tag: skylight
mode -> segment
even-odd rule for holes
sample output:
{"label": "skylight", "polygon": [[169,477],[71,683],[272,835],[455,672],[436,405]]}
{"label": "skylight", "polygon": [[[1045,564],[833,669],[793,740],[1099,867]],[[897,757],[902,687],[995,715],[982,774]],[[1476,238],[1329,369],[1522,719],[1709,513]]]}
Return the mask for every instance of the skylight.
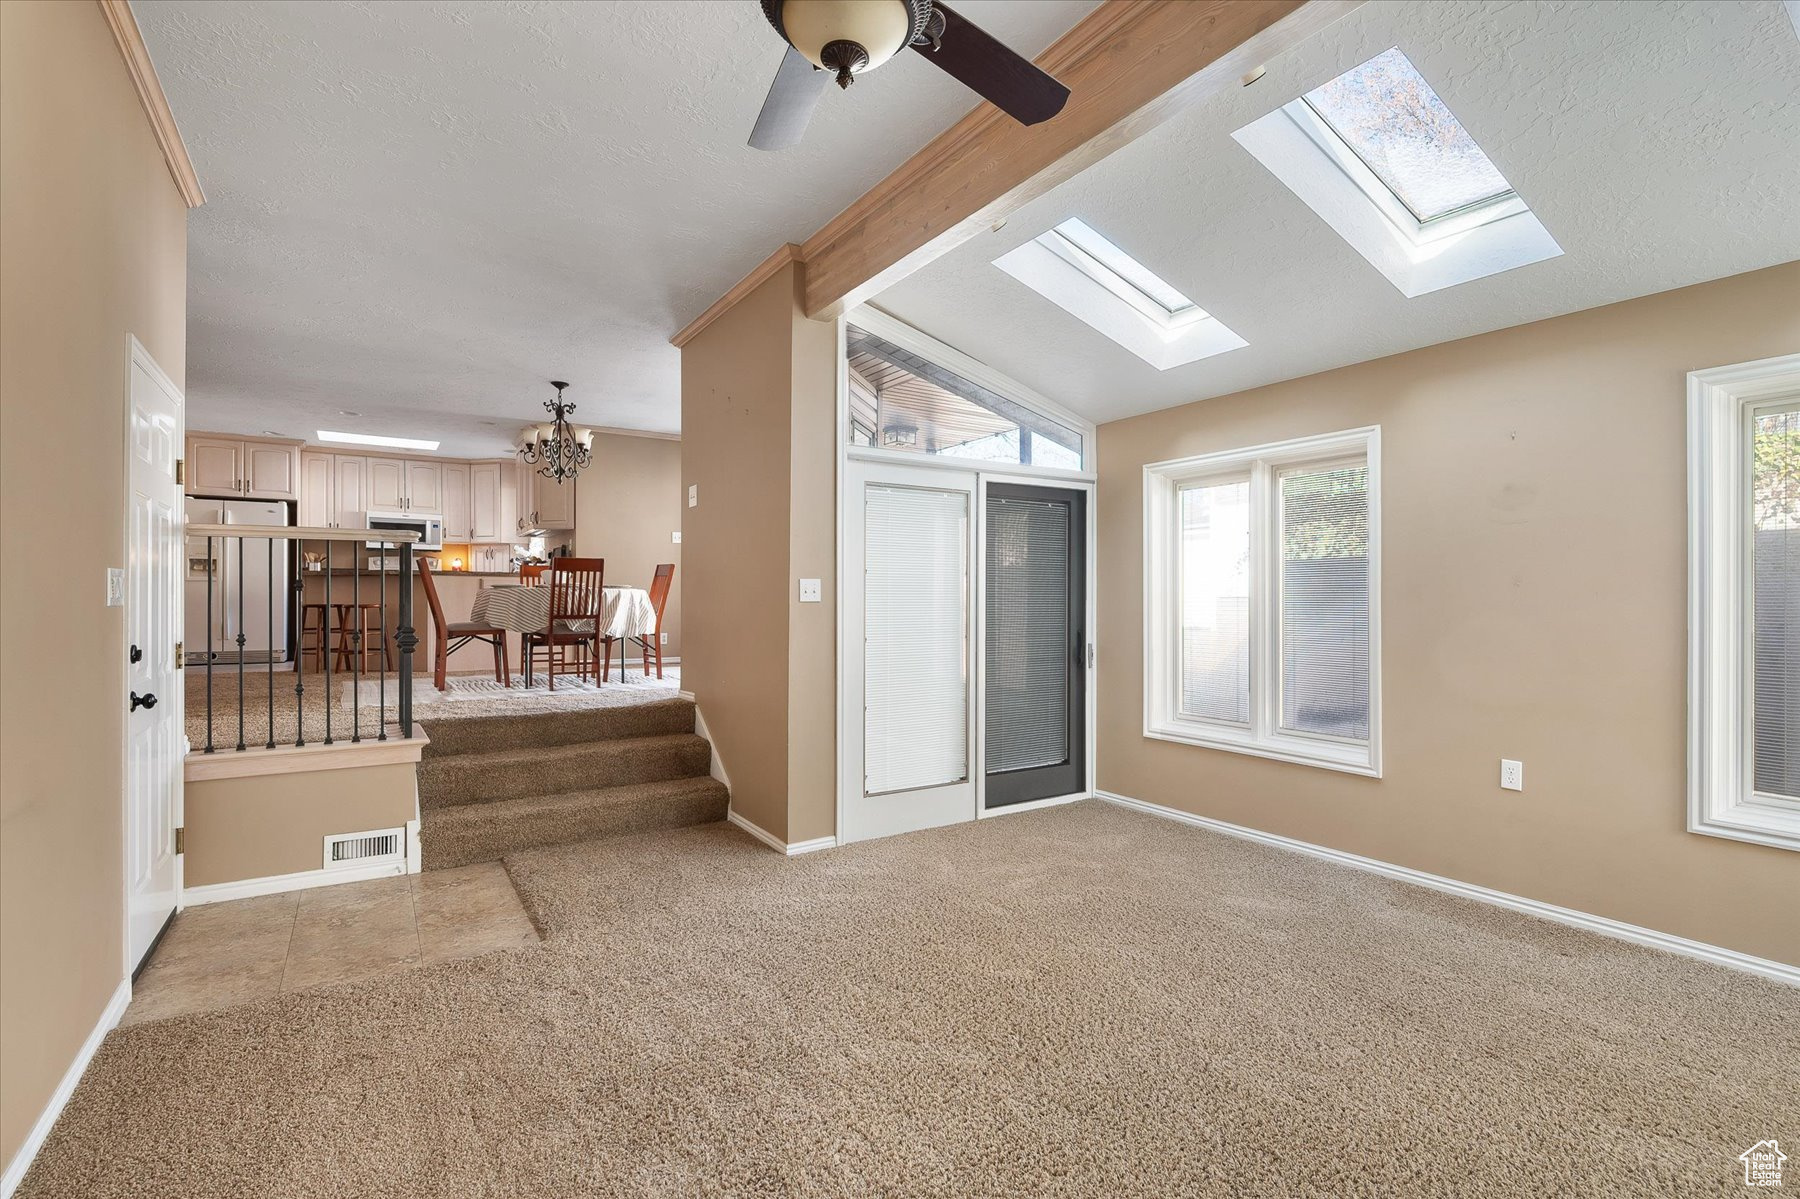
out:
{"label": "skylight", "polygon": [[1304,95],[1304,101],[1421,224],[1514,195],[1511,186],[1399,48],[1392,48]]}
{"label": "skylight", "polygon": [[1157,369],[1166,370],[1247,344],[1186,296],[1081,219],[1072,217],[996,259],[994,265]]}
{"label": "skylight", "polygon": [[[1147,299],[1156,311],[1147,314],[1170,323],[1206,318],[1197,305],[1079,218],[1069,218],[1037,239],[1128,301]],[[1118,284],[1136,295],[1124,294]],[[1067,252],[1070,247],[1076,252],[1072,255]]]}
{"label": "skylight", "polygon": [[438,450],[439,441],[319,430],[316,434],[317,440],[321,442],[429,451]]}

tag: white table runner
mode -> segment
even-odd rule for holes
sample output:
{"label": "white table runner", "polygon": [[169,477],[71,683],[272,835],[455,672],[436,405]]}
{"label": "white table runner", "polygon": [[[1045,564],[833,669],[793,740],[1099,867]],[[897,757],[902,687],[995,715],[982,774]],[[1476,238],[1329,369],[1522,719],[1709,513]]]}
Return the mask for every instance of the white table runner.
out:
{"label": "white table runner", "polygon": [[[540,586],[497,584],[485,586],[476,593],[470,617],[471,622],[502,628],[519,633],[543,631],[548,623],[551,588],[547,582]],[[630,587],[604,587],[602,593],[602,634],[616,638],[649,635],[655,628],[656,613],[646,590]],[[589,621],[570,622],[572,632],[587,633]]]}

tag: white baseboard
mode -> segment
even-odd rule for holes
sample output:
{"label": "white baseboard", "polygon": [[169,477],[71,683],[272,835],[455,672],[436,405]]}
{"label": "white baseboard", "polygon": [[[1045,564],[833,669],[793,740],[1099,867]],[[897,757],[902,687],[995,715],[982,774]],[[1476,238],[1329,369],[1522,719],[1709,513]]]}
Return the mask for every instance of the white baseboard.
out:
{"label": "white baseboard", "polygon": [[783,841],[742,816],[734,810],[729,810],[727,816],[728,821],[770,847],[787,856],[795,856],[835,847],[838,842],[834,835],[800,842],[790,843]]}
{"label": "white baseboard", "polygon": [[1780,983],[1800,987],[1800,966],[1763,958],[1647,928],[1342,851],[1096,789],[1095,797],[1124,807],[1244,839],[1300,853],[1602,935],[1762,976]]}
{"label": "white baseboard", "polygon": [[409,862],[390,862],[373,865],[325,870],[321,869],[215,884],[183,888],[182,899],[183,907],[247,898],[269,894],[354,882],[409,873]]}
{"label": "white baseboard", "polygon": [[118,1023],[131,1000],[131,982],[123,978],[109,1000],[98,1022],[81,1047],[43,1111],[0,1178],[0,1199],[10,1199],[54,1125],[105,1037]]}
{"label": "white baseboard", "polygon": [[[717,747],[710,735],[701,709],[696,702],[695,709],[695,733],[708,742],[711,751],[709,770],[709,775],[730,790],[730,782]],[[694,702],[691,694],[680,693],[691,702]]]}

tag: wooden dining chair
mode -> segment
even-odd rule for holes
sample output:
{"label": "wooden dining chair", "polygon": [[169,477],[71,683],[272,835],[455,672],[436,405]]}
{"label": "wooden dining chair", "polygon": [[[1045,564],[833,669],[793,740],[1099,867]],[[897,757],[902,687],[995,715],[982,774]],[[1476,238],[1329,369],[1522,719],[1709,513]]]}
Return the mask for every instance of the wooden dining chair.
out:
{"label": "wooden dining chair", "polygon": [[627,642],[641,647],[643,654],[643,669],[645,676],[649,678],[651,657],[655,657],[656,678],[663,679],[662,647],[662,624],[675,568],[673,563],[657,565],[649,592],[649,598],[655,614],[654,625],[648,634],[618,638],[607,636],[603,638],[606,661],[604,675],[609,679],[612,644],[620,643],[621,681],[625,678]]}
{"label": "wooden dining chair", "polygon": [[548,565],[538,564],[526,564],[520,566],[520,579],[522,584],[526,586],[538,586],[542,585],[543,574],[548,570]]}
{"label": "wooden dining chair", "polygon": [[[557,673],[591,674],[595,683],[600,681],[600,641],[602,633],[604,558],[554,558],[548,570],[549,614],[545,629],[524,634],[526,683],[531,686],[536,653],[543,651],[550,690],[554,690]],[[570,669],[568,650],[577,649],[574,669]]]}
{"label": "wooden dining chair", "polygon": [[483,642],[493,646],[496,680],[511,688],[506,629],[474,622],[446,622],[431,570],[423,557],[416,559],[434,629],[434,657],[433,680],[438,690],[446,691],[447,660],[450,653],[473,640]]}

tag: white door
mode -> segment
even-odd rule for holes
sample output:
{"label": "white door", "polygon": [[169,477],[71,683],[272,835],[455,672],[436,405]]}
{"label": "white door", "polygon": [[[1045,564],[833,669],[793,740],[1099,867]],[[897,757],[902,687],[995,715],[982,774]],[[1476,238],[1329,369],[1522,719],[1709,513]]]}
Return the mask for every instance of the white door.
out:
{"label": "white door", "polygon": [[842,606],[846,648],[839,840],[852,841],[976,819],[976,761],[973,718],[976,689],[974,662],[976,479],[971,473],[854,462],[846,466],[845,547]]}
{"label": "white door", "polygon": [[144,349],[132,339],[128,400],[130,433],[126,563],[127,694],[119,699],[127,707],[126,832],[128,895],[127,968],[134,971],[178,906],[181,886],[180,862],[175,851],[175,831],[181,820],[183,753],[183,676],[177,661],[182,614],[183,503],[173,467],[182,445],[183,401],[177,390]]}

